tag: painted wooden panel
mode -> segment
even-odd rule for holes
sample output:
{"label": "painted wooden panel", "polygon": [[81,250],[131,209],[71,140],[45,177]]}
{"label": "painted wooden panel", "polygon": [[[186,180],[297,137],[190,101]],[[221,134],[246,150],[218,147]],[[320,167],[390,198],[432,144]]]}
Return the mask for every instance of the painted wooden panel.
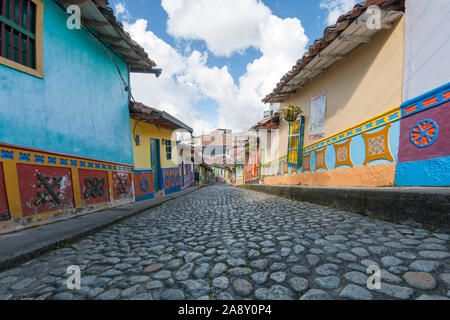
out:
{"label": "painted wooden panel", "polygon": [[109,187],[108,174],[106,171],[86,170],[81,169],[78,171],[81,193],[81,197],[83,206],[87,206],[101,203],[105,203],[110,201]]}
{"label": "painted wooden panel", "polygon": [[56,211],[65,209],[74,208],[74,203],[71,170],[66,168],[20,164],[17,164],[17,170],[23,215],[24,216],[34,215],[39,213]]}
{"label": "painted wooden panel", "polygon": [[6,187],[4,177],[3,165],[0,161],[0,221],[5,221],[10,219],[9,210],[6,191]]}
{"label": "painted wooden panel", "polygon": [[431,108],[402,119],[401,123],[400,138],[399,163],[414,161],[418,161],[441,157],[450,156],[450,122],[447,117],[450,113],[450,101],[439,106]]}
{"label": "painted wooden panel", "polygon": [[131,174],[127,173],[115,172],[114,171],[112,175],[113,177],[113,184],[114,200],[129,198],[133,197],[132,191],[132,187]]}
{"label": "painted wooden panel", "polygon": [[136,201],[140,201],[152,198],[154,197],[154,176],[152,170],[135,170],[134,182],[135,192]]}

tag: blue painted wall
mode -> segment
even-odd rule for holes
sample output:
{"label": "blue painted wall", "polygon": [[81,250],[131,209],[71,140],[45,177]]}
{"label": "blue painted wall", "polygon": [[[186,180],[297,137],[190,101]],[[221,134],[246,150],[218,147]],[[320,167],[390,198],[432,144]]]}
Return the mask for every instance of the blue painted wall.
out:
{"label": "blue painted wall", "polygon": [[[66,26],[67,14],[51,0],[44,0],[43,50],[44,64],[44,79],[40,79],[4,66],[0,64],[0,142],[67,154],[132,165],[133,160],[131,130],[128,107],[128,94],[125,90],[116,67],[103,50],[84,30],[69,30]],[[127,64],[113,54],[125,81],[128,82]]]}
{"label": "blue painted wall", "polygon": [[400,163],[397,164],[395,181],[397,186],[450,186],[450,156],[419,161]]}

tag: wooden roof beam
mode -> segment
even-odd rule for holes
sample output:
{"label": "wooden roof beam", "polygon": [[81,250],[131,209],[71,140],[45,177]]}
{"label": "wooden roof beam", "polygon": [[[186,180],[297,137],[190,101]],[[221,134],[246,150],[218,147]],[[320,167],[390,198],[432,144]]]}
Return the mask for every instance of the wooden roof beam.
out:
{"label": "wooden roof beam", "polygon": [[109,22],[105,22],[99,21],[83,18],[82,19],[82,23],[85,25],[96,28],[104,28],[110,26],[110,24]]}
{"label": "wooden roof beam", "polygon": [[69,5],[67,6],[74,5],[82,6],[90,2],[90,0],[61,0],[61,2],[65,5]]}
{"label": "wooden roof beam", "polygon": [[351,42],[358,43],[370,43],[371,41],[371,37],[367,36],[353,35],[342,34],[337,38],[341,41]]}
{"label": "wooden roof beam", "polygon": [[99,33],[98,36],[99,39],[104,40],[111,43],[115,43],[116,44],[121,42],[122,40],[122,38],[120,38],[104,34]]}

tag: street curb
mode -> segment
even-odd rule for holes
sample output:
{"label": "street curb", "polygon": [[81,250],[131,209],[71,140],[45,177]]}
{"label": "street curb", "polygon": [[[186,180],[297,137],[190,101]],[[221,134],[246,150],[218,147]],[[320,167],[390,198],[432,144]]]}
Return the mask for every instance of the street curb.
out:
{"label": "street curb", "polygon": [[397,188],[391,187],[381,188],[353,187],[315,187],[288,185],[241,185],[240,188],[251,190],[299,201],[313,203],[364,215],[400,224],[442,232],[450,233],[450,188]]}
{"label": "street curb", "polygon": [[[102,210],[78,217],[16,232],[0,236],[0,272],[7,270],[29,261],[43,254],[55,249],[64,244],[71,243],[98,232],[112,225],[116,224],[139,214],[145,211],[159,206],[167,202],[185,196],[211,184],[208,184],[184,190],[164,197],[126,204],[122,206]],[[34,244],[35,248],[18,249],[13,246],[16,236],[25,237],[29,234],[38,232],[42,229],[53,229],[46,232],[51,236],[52,230],[63,224],[68,225],[75,223],[77,219],[95,219],[99,215],[104,214],[110,211],[113,213],[119,210],[124,210],[124,214],[119,214],[115,217],[93,225],[82,231],[77,230],[72,233],[68,232],[50,239],[39,240]],[[125,207],[138,206],[138,209],[129,209]],[[9,249],[9,252],[4,253],[5,249]],[[46,243],[41,245],[42,241]]]}

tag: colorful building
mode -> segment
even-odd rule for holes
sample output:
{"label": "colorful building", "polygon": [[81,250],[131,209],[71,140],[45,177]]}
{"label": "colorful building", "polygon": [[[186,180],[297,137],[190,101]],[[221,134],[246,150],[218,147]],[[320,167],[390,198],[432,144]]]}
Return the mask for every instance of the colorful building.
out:
{"label": "colorful building", "polygon": [[[283,78],[271,94],[264,98],[263,102],[285,106],[292,104],[302,107],[303,113],[296,121],[289,122],[276,114],[254,126],[260,133],[262,165],[261,171],[265,184],[293,184],[323,186],[450,186],[449,172],[450,136],[447,121],[449,113],[449,91],[448,78],[450,63],[443,56],[448,50],[449,44],[441,42],[447,35],[447,31],[436,26],[436,21],[448,19],[448,11],[442,1],[429,3],[413,0],[372,0],[356,5],[352,11],[340,17],[335,25],[326,28],[323,37],[315,41],[309,50]],[[373,12],[373,3],[381,9],[381,23],[375,28],[368,23]]]}
{"label": "colorful building", "polygon": [[149,59],[144,50],[133,41],[116,20],[111,9],[94,1],[84,1],[81,11],[82,29],[69,29],[66,23],[69,16],[60,1],[44,0],[24,0],[20,1],[2,0],[0,8],[0,207],[0,234],[72,217],[100,209],[134,201],[133,182],[133,155],[129,109],[130,87],[129,72],[158,73],[155,62]]}
{"label": "colorful building", "polygon": [[136,200],[139,201],[152,198],[156,195],[161,196],[171,194],[191,185],[191,164],[185,164],[179,154],[177,146],[177,130],[185,130],[192,133],[192,129],[166,112],[155,109],[136,102],[131,102],[130,106],[131,124],[133,140],[133,148],[135,169],[135,184]]}

